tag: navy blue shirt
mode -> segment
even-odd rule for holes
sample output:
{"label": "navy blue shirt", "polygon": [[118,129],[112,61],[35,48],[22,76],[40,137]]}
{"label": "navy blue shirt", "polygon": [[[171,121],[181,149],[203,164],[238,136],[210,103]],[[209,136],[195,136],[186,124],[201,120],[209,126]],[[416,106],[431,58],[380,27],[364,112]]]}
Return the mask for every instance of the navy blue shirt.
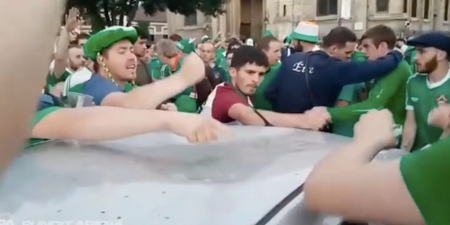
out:
{"label": "navy blue shirt", "polygon": [[280,61],[282,62],[291,55],[295,53],[296,52],[294,48],[290,47],[285,47],[287,48],[283,48],[281,51],[281,56]]}
{"label": "navy blue shirt", "polygon": [[100,75],[96,74],[92,75],[91,79],[86,82],[83,89],[82,94],[86,94],[92,96],[93,100],[96,105],[101,105],[101,103],[105,97],[111,93],[118,92],[124,92],[124,89],[119,86],[115,83],[108,79]]}
{"label": "navy blue shirt", "polygon": [[47,94],[40,94],[39,99],[38,107],[37,108],[37,112],[38,112],[49,107],[51,107],[55,105],[54,97],[51,96]]}
{"label": "navy blue shirt", "polygon": [[[383,77],[396,68],[401,61],[403,56],[400,52],[394,51],[386,56],[377,60],[364,62],[342,61],[338,59],[331,57],[323,51],[315,51],[306,53],[295,53],[284,60],[277,74],[266,90],[266,96],[271,103],[275,112],[286,113],[302,113],[316,106],[334,107],[341,89],[345,85],[364,82]],[[306,72],[309,72],[308,83],[306,79]]]}

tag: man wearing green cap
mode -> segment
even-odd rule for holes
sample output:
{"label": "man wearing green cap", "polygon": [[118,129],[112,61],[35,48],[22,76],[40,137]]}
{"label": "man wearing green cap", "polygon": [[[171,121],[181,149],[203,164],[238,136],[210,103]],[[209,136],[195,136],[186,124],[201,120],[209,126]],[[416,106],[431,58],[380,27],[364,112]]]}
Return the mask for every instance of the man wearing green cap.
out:
{"label": "man wearing green cap", "polygon": [[[99,32],[94,35],[85,43],[84,48],[86,56],[95,62],[94,67],[94,73],[90,80],[74,87],[68,92],[80,92],[84,94],[92,96],[96,105],[146,109],[155,109],[163,100],[157,98],[151,85],[147,85],[137,88],[132,83],[136,76],[136,56],[132,51],[134,43],[138,37],[135,29],[132,27],[113,26]],[[193,70],[189,73],[185,73],[181,76],[175,76],[172,79],[182,83],[175,87],[178,93],[184,89],[186,84],[190,86],[203,79],[204,74],[198,72],[199,70],[203,71],[203,64],[197,55],[192,55],[189,59],[189,64],[183,67],[186,71]]]}
{"label": "man wearing green cap", "polygon": [[160,80],[162,79],[161,70],[163,65],[157,56],[155,50],[155,45],[153,44],[152,43],[151,48],[153,54],[151,54],[151,58],[148,64],[148,66],[151,72],[152,79],[155,80]]}
{"label": "man wearing green cap", "polygon": [[[179,71],[184,63],[184,54],[180,53],[180,49],[184,53],[190,53],[196,49],[191,47],[191,45],[188,40],[187,42],[182,40],[176,43],[170,40],[163,39],[156,43],[156,50],[159,60],[164,64],[162,73],[165,78],[170,77],[174,73]],[[187,88],[182,92],[175,96],[171,99],[172,101],[180,112],[189,112],[193,113],[197,112],[197,94],[193,86]]]}
{"label": "man wearing green cap", "polygon": [[319,28],[316,24],[308,22],[300,22],[295,29],[291,34],[290,37],[292,40],[292,44],[294,47],[296,51],[306,52],[319,50],[319,46],[318,48],[317,44],[319,41]]}

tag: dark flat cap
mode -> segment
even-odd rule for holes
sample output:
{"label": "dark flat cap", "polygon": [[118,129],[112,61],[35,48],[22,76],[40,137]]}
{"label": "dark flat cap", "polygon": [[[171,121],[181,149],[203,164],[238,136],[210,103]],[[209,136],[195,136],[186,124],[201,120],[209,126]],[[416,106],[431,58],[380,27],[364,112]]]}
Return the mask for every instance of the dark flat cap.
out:
{"label": "dark flat cap", "polygon": [[415,47],[432,47],[448,52],[446,53],[450,53],[450,36],[440,32],[428,32],[430,33],[423,34],[407,41],[407,45]]}

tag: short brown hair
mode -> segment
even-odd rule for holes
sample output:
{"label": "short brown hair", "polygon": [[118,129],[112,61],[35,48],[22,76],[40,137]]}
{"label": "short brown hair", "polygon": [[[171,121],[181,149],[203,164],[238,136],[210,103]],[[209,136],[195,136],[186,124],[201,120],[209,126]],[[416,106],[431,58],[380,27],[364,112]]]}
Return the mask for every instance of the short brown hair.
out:
{"label": "short brown hair", "polygon": [[162,53],[164,57],[172,58],[179,54],[180,52],[176,45],[172,40],[165,39],[161,39],[155,43],[155,51]]}
{"label": "short brown hair", "polygon": [[397,39],[395,33],[390,27],[383,25],[378,25],[366,31],[361,38],[361,41],[365,39],[370,39],[372,40],[374,45],[378,48],[381,43],[384,42],[386,43],[389,49],[393,49],[395,46]]}
{"label": "short brown hair", "polygon": [[279,42],[279,40],[275,37],[271,35],[267,35],[269,36],[265,36],[259,40],[258,41],[256,44],[256,48],[258,48],[260,50],[265,50],[265,51],[269,50],[270,46],[270,43],[275,42]]}
{"label": "short brown hair", "polygon": [[176,34],[173,34],[169,36],[169,39],[175,42],[177,42],[181,41],[182,37],[180,35]]}

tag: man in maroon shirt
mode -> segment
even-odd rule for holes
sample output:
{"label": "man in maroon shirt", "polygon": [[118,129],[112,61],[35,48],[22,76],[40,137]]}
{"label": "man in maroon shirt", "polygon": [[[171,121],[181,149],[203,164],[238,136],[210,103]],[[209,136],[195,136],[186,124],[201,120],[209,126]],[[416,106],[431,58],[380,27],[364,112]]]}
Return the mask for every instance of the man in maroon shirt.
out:
{"label": "man in maroon shirt", "polygon": [[231,82],[218,85],[208,98],[203,107],[202,114],[210,116],[219,121],[226,123],[236,123],[246,125],[287,127],[317,130],[321,128],[330,120],[327,114],[316,118],[308,114],[286,114],[254,109],[249,96],[252,96],[260,83],[269,66],[267,57],[262,51],[250,46],[243,46],[235,50],[230,66],[229,73],[231,77]]}

